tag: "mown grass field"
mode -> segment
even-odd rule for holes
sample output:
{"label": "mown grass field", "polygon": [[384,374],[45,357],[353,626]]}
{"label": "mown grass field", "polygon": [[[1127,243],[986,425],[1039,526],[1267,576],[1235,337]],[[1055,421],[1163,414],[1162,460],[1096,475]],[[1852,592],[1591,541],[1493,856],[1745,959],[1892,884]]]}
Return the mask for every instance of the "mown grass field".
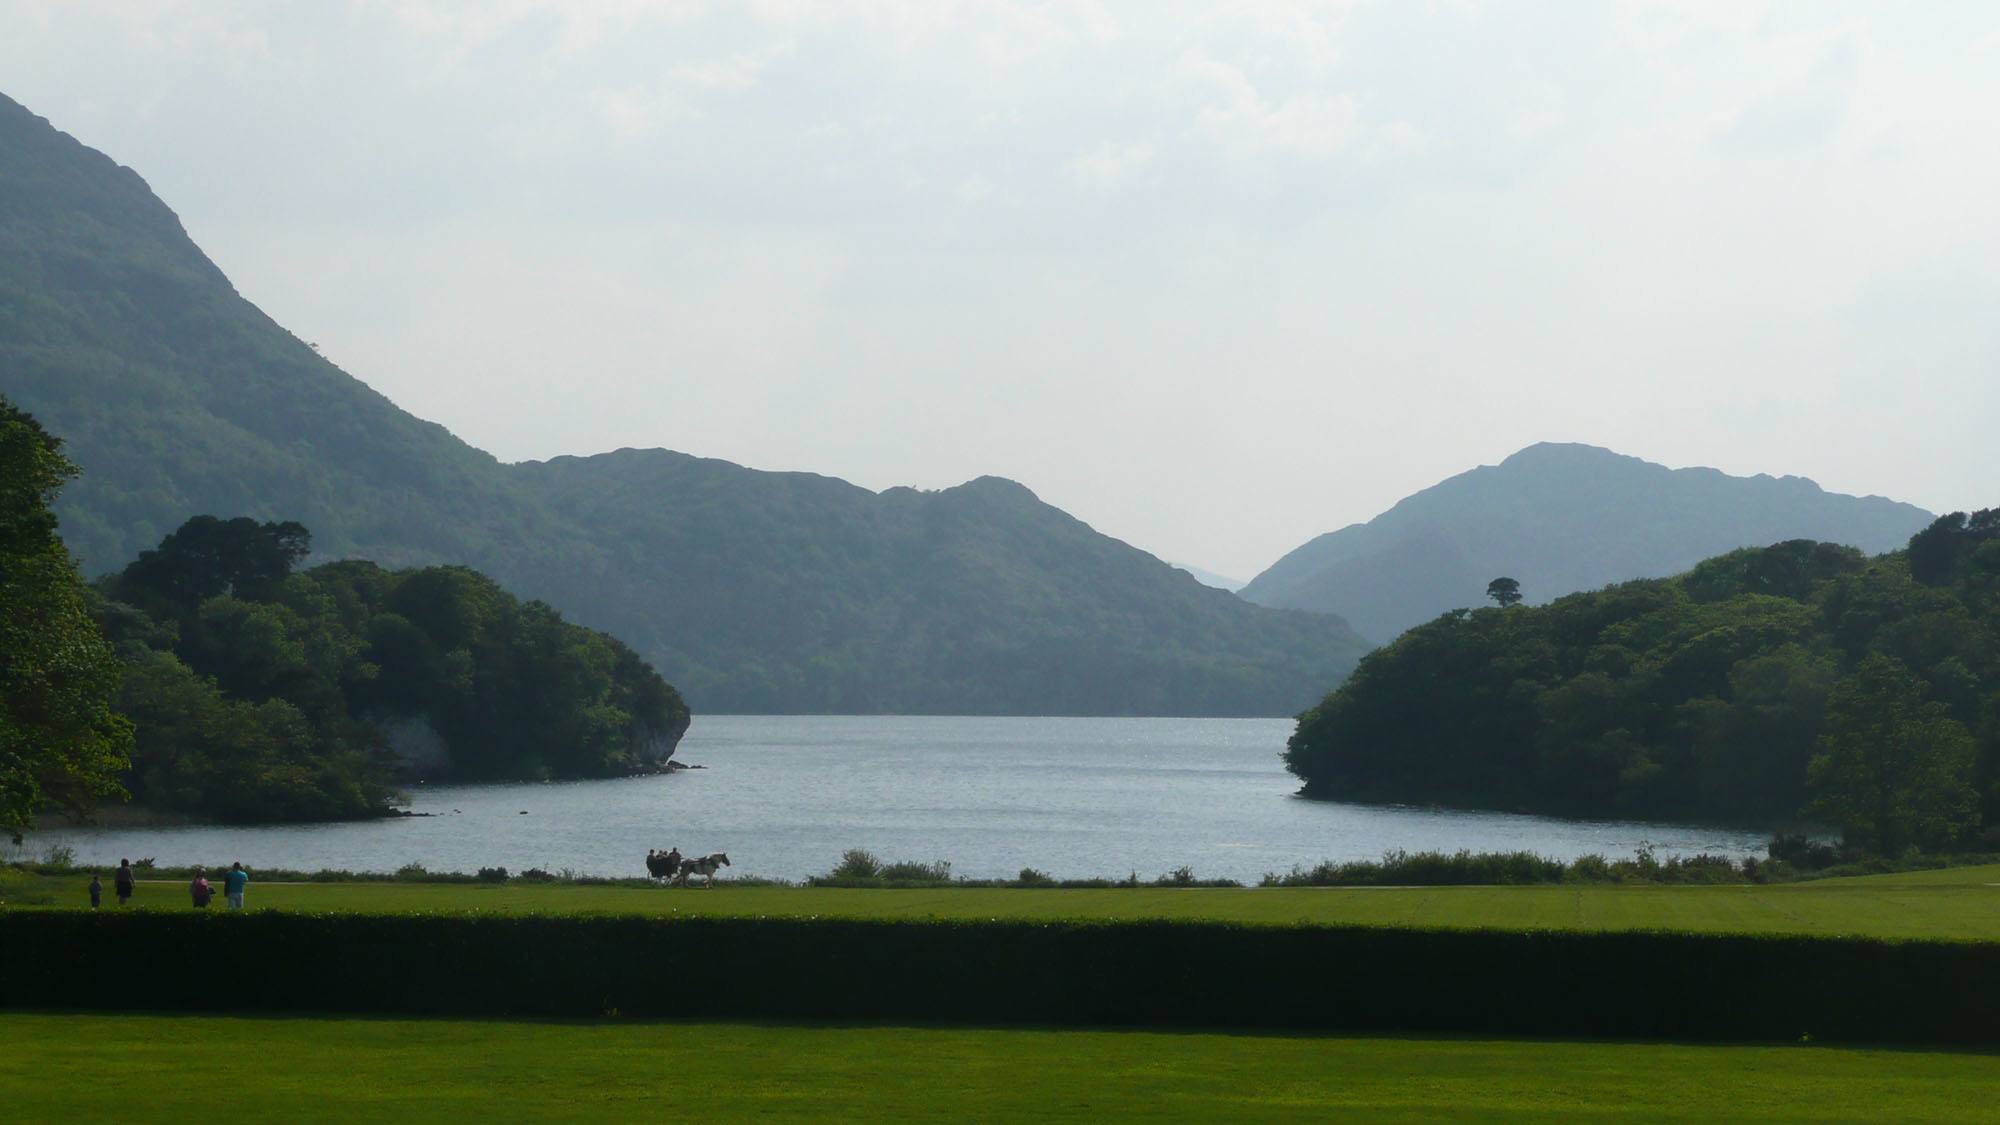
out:
{"label": "mown grass field", "polygon": [[[402,882],[289,884],[252,881],[248,897],[250,909],[386,912],[604,913],[868,918],[1203,919],[1276,924],[1298,923],[1597,930],[1665,929],[1720,933],[1785,933],[2000,941],[2000,865],[1762,886],[1677,886],[1619,885],[1399,888],[1121,888],[1082,890],[975,888],[865,889],[721,886],[713,890],[519,883],[480,885]],[[0,898],[86,908],[82,876],[17,878],[0,891]],[[140,909],[189,910],[185,888],[177,882],[142,882],[133,904]],[[106,885],[106,911],[117,909]]]}
{"label": "mown grass field", "polygon": [[1990,1054],[1823,1048],[1075,1031],[693,1023],[587,1023],[0,1013],[0,1082],[12,1121],[254,1120],[381,1121],[477,1113],[496,1119],[657,1120],[810,1119],[924,1120],[1089,1120],[1140,1117],[1198,1120],[1401,1120],[1534,1118],[1556,1120],[1984,1121],[2000,1098],[2000,1058]]}

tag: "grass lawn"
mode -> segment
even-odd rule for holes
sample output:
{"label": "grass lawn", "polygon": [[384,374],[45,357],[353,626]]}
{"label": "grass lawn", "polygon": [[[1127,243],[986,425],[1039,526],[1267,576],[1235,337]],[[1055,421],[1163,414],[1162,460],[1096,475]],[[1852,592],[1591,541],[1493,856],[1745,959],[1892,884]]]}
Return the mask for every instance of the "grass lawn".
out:
{"label": "grass lawn", "polygon": [[0,1013],[0,1080],[10,1119],[20,1121],[247,1120],[381,1121],[480,1113],[499,1119],[703,1120],[765,1118],[901,1120],[1096,1119],[1117,1116],[1258,1120],[1536,1118],[1567,1120],[1989,1120],[2000,1097],[2000,1058],[1989,1054],[1829,1048],[1025,1030],[702,1023],[581,1023]]}
{"label": "grass lawn", "polygon": [[[714,890],[544,884],[468,885],[401,882],[304,884],[252,883],[247,900],[253,910],[289,909],[382,912],[449,911],[755,915],[884,918],[1196,918],[1271,923],[1348,923],[1429,926],[1609,930],[1658,928],[1723,933],[1766,932],[2000,940],[2000,865],[1767,886],[1658,886],[1630,885],[1521,887],[1168,889],[853,889],[719,886]],[[0,900],[83,907],[85,877],[17,878],[0,885]],[[189,910],[182,884],[142,882],[134,904],[143,909]]]}

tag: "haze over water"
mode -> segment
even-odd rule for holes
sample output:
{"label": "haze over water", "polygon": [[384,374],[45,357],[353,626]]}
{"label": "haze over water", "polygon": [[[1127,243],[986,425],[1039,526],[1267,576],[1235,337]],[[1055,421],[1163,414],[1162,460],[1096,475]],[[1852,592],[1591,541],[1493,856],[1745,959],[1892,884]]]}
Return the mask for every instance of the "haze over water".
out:
{"label": "haze over water", "polygon": [[1278,756],[1293,724],[1285,719],[1217,719],[700,716],[676,756],[707,768],[654,777],[560,783],[414,787],[411,809],[438,816],[328,825],[65,830],[29,836],[24,850],[35,854],[60,841],[76,848],[78,862],[113,864],[121,857],[154,857],[162,864],[243,862],[251,867],[388,871],[414,861],[434,870],[474,871],[485,866],[639,876],[647,848],[677,846],[686,853],[727,852],[735,865],[723,873],[796,879],[830,870],[846,848],[867,848],[885,860],[950,861],[955,876],[1011,877],[1027,866],[1061,877],[1154,877],[1186,864],[1200,877],[1243,880],[1325,860],[1377,858],[1386,850],[1530,851],[1561,858],[1599,852],[1615,859],[1649,843],[1662,855],[1706,852],[1736,856],[1761,852],[1767,834],[1734,829],[1317,802],[1300,799]]}

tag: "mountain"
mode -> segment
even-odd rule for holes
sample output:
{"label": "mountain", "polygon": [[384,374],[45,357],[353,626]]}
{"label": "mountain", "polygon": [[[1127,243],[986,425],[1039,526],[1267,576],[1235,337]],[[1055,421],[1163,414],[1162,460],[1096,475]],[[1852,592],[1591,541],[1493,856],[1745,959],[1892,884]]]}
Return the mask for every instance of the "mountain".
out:
{"label": "mountain", "polygon": [[1241,580],[1220,575],[1188,564],[1173,563],[1174,568],[1187,572],[1204,585],[1233,592],[1241,589],[1245,583]]}
{"label": "mountain", "polygon": [[1841,543],[1875,554],[1900,547],[1934,517],[1918,507],[1885,499],[1828,493],[1804,477],[1734,477],[1709,468],[1673,469],[1589,445],[1544,443],[1525,448],[1496,466],[1481,466],[1407,497],[1373,520],[1321,535],[1287,554],[1239,592],[1256,604],[1340,614],[1368,638],[1384,641],[1447,610],[1481,604],[1487,581],[1500,576],[1516,577],[1531,604],[1632,579],[1670,575],[1732,549],[1802,539]]}
{"label": "mountain", "polygon": [[942,492],[870,491],[827,477],[755,470],[657,449],[507,465],[404,410],[326,361],[240,296],[138,176],[0,97],[0,389],[62,437],[84,473],[60,501],[64,537],[91,573],[117,569],[193,514],[299,520],[312,530],[318,559],[365,557],[390,567],[461,563],[627,642],[679,688],[696,711],[1280,715],[1295,712],[1343,677],[1368,646],[1339,619],[1252,606],[1082,524],[1013,483],[987,477]]}
{"label": "mountain", "polygon": [[310,527],[323,554],[367,557],[389,566],[459,560],[468,541],[516,540],[531,549],[547,522],[537,500],[514,483],[494,458],[460,442],[440,426],[417,419],[330,364],[239,296],[137,174],[62,134],[15,103],[0,96],[0,387],[59,436],[87,474],[65,494],[62,536],[90,574],[118,568],[195,514],[296,519]]}

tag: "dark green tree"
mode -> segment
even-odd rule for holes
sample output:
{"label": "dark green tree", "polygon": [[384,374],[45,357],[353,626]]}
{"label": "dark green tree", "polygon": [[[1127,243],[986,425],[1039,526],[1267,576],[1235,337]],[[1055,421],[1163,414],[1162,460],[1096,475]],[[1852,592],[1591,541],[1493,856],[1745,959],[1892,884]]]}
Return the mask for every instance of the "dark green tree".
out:
{"label": "dark green tree", "polygon": [[[336,819],[380,815],[402,774],[486,779],[610,776],[657,768],[689,723],[680,695],[629,648],[603,634],[569,623],[543,602],[522,602],[485,575],[459,566],[396,571],[349,559],[277,578],[237,582],[190,607],[177,603],[191,588],[169,586],[170,596],[124,575],[105,581],[106,590],[152,603],[166,618],[153,619],[142,606],[98,596],[94,609],[128,667],[119,707],[139,725],[129,784],[137,800],[229,822]],[[180,544],[211,542],[220,521],[191,521]],[[274,529],[297,541],[282,524],[250,525],[260,536]],[[209,574],[245,573],[241,566],[217,564]]]}
{"label": "dark green tree", "polygon": [[1939,584],[1948,578],[1961,552],[1968,518],[1965,512],[1955,512],[1939,516],[1931,525],[1913,536],[1909,542],[1908,555],[1911,576],[1928,585]]}
{"label": "dark green tree", "polygon": [[1485,595],[1503,608],[1507,608],[1517,604],[1522,600],[1519,581],[1510,577],[1498,577],[1489,582]]}
{"label": "dark green tree", "polygon": [[1745,548],[1698,563],[1682,580],[1692,598],[1704,602],[1720,601],[1744,594],[1760,594],[1804,600],[1822,582],[1863,569],[1867,558],[1857,548],[1808,540],[1790,540],[1765,548]]}
{"label": "dark green tree", "polygon": [[154,806],[192,812],[229,823],[342,819],[379,814],[389,799],[390,787],[381,765],[335,724],[317,722],[291,703],[275,697],[256,704],[226,697],[213,681],[197,675],[168,652],[145,652],[129,667],[120,699],[121,709],[137,723],[137,742],[129,784],[136,799]]}
{"label": "dark green tree", "polygon": [[115,587],[121,598],[177,615],[188,613],[208,599],[225,594],[248,599],[266,599],[310,551],[310,532],[294,521],[260,523],[245,516],[226,520],[201,514],[186,521],[155,548],[142,552],[121,574]]}
{"label": "dark green tree", "polygon": [[1895,659],[1877,654],[1863,661],[1851,676],[1839,683],[1829,700],[1821,750],[1808,767],[1809,815],[1839,826],[1849,842],[1881,854],[1896,855],[1908,849],[1945,847],[1978,826],[1977,795],[1972,784],[1975,748],[1971,734],[1940,703],[1925,701],[1924,683]]}
{"label": "dark green tree", "polygon": [[[1366,657],[1349,681],[1301,716],[1284,758],[1308,796],[1355,800],[1434,802],[1592,816],[1688,817],[1773,826],[1791,819],[1816,798],[1815,815],[1849,829],[1854,845],[1895,851],[1969,844],[1984,824],[2000,823],[2000,540],[1980,539],[2000,518],[1976,515],[1946,529],[1967,537],[1939,584],[1914,581],[1906,552],[1866,560],[1848,548],[1801,542],[1730,552],[1675,578],[1643,580],[1560,598],[1545,606],[1455,611],[1416,628]],[[1883,667],[1900,669],[1901,691],[1884,688]],[[1808,791],[1808,762],[1823,760]]]}
{"label": "dark green tree", "polygon": [[1937,585],[1950,580],[1961,561],[1970,558],[1982,544],[2000,539],[2000,509],[1983,509],[1970,514],[1956,512],[1938,517],[1931,525],[1911,538],[1908,548],[1910,573],[1917,581],[1930,585]]}
{"label": "dark green tree", "polygon": [[61,444],[31,417],[0,396],[0,829],[16,842],[46,806],[85,815],[99,800],[123,794],[116,779],[125,766],[132,739],[130,724],[112,711],[111,698],[119,683],[119,664],[91,615],[88,595],[75,565],[58,536],[51,504],[61,485],[78,471],[61,453]]}

